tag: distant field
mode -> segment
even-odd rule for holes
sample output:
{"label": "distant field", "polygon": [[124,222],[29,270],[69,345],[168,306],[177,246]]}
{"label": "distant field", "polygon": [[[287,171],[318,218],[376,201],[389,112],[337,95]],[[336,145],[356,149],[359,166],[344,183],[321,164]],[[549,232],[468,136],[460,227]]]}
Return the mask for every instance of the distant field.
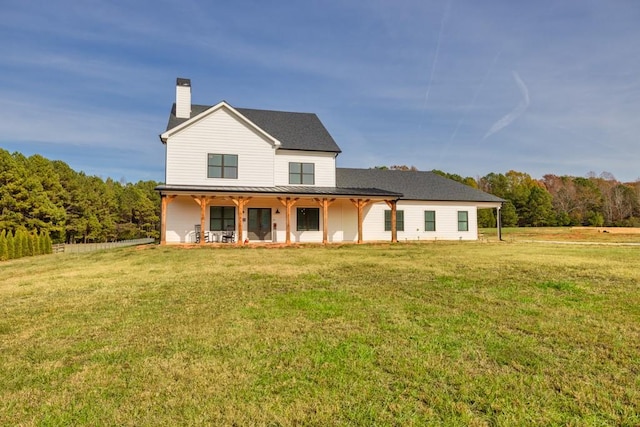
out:
{"label": "distant field", "polygon": [[[512,228],[503,228],[503,239],[509,241],[544,240],[575,241],[613,243],[640,243],[640,228],[622,227],[546,227]],[[480,232],[487,237],[496,238],[496,229],[485,229]]]}
{"label": "distant field", "polygon": [[[60,254],[0,262],[0,425],[527,425],[640,425],[640,246],[562,245],[527,241],[553,239],[551,228],[534,235],[507,229],[502,243],[489,235],[484,242],[424,242],[417,244],[338,245],[283,248],[256,247],[188,248],[150,246],[80,254]],[[594,233],[588,239],[613,239],[613,233]],[[572,230],[562,237],[570,240],[583,231]]]}

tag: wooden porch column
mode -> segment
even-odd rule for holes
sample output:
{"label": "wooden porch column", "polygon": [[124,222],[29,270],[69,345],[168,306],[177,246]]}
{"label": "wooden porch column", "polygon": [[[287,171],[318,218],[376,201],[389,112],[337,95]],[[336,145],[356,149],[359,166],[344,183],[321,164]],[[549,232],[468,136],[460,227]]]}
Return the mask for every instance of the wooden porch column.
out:
{"label": "wooden porch column", "polygon": [[328,207],[336,200],[335,198],[331,199],[324,198],[320,199],[315,197],[314,200],[321,206],[323,215],[323,244],[328,243]]}
{"label": "wooden porch column", "polygon": [[391,239],[392,243],[397,243],[397,200],[385,200],[386,204],[391,208]]}
{"label": "wooden porch column", "polygon": [[248,203],[252,197],[246,197],[241,196],[237,197],[230,197],[231,201],[235,204],[238,210],[238,235],[237,239],[236,244],[240,245],[244,245],[243,234],[243,212],[244,208]]}
{"label": "wooden porch column", "polygon": [[372,201],[369,199],[349,199],[354,205],[357,209],[358,232],[358,236],[357,243],[359,244],[363,242],[363,231],[362,227],[363,217],[363,208]]}
{"label": "wooden porch column", "polygon": [[277,199],[283,204],[285,208],[286,224],[286,235],[285,244],[288,245],[291,243],[290,233],[291,231],[290,219],[291,211],[291,207],[296,203],[299,198],[295,198],[285,197],[287,198],[278,197]]}
{"label": "wooden porch column", "polygon": [[199,244],[203,246],[206,242],[205,235],[205,228],[206,208],[209,201],[213,200],[216,196],[210,196],[208,197],[203,195],[199,197],[197,196],[191,196],[194,200],[201,208],[200,223],[200,240]]}
{"label": "wooden porch column", "polygon": [[160,245],[166,245],[166,214],[168,205],[171,203],[176,196],[174,195],[166,195],[162,194],[161,197],[161,226]]}

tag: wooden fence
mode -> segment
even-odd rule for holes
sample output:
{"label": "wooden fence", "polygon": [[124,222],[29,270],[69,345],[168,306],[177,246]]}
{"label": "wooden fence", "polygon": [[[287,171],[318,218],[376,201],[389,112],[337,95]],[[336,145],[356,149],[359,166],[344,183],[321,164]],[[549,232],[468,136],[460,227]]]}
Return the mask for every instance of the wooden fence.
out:
{"label": "wooden fence", "polygon": [[78,253],[109,249],[121,247],[140,245],[154,243],[156,239],[150,238],[143,238],[141,239],[136,239],[113,242],[79,244],[59,244],[53,245],[53,253],[60,253],[64,252],[69,253]]}

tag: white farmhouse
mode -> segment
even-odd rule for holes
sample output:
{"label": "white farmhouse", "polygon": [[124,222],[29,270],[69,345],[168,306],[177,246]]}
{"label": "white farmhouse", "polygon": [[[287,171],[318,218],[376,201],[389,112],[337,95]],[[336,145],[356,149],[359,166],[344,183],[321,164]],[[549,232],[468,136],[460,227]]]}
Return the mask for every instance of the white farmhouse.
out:
{"label": "white farmhouse", "polygon": [[478,238],[477,209],[494,208],[499,216],[502,199],[430,172],[371,169],[336,168],[336,158],[341,150],[315,114],[236,108],[223,101],[211,106],[191,104],[191,83],[189,79],[177,78],[176,102],[171,110],[167,130],[159,136],[166,148],[165,184],[157,187],[162,199],[161,244],[228,242],[323,242],[348,242],[414,240],[474,240]]}

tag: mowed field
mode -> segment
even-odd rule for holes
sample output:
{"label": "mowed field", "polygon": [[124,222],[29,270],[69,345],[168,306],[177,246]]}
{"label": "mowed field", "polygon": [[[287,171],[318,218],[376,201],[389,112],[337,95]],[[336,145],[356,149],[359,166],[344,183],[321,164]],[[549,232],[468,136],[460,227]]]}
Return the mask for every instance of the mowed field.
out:
{"label": "mowed field", "polygon": [[485,241],[278,247],[219,247],[195,248],[149,246],[79,254],[51,255],[0,262],[0,425],[510,425],[640,425],[640,246],[617,246],[610,243],[640,242],[639,238],[596,232],[605,244],[559,244],[537,240],[588,241],[570,236],[578,231],[568,229],[549,238],[551,230],[506,231],[501,243],[487,230]]}

